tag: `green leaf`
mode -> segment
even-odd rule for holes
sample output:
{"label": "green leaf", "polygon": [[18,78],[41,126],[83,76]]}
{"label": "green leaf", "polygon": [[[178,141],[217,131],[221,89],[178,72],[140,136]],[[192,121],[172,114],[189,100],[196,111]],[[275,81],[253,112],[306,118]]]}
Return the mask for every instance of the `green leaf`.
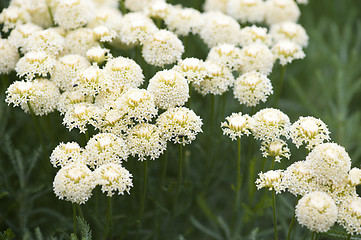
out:
{"label": "green leaf", "polygon": [[0,233],[0,240],[10,240],[15,238],[15,235],[9,227],[6,231],[3,232],[5,233]]}
{"label": "green leaf", "polygon": [[87,222],[83,218],[77,217],[77,225],[81,233],[81,239],[84,240],[91,240],[92,238],[92,233],[90,227]]}

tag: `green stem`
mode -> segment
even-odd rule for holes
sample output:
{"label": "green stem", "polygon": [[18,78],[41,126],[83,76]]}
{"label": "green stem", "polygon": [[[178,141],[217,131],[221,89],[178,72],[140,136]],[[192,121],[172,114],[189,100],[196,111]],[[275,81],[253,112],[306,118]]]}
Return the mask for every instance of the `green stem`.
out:
{"label": "green stem", "polygon": [[234,206],[234,212],[236,213],[238,212],[240,196],[240,192],[242,180],[241,175],[241,138],[238,138],[237,141],[237,170],[236,187],[236,194]]}
{"label": "green stem", "polygon": [[345,240],[350,240],[351,238],[351,232],[347,237],[347,239]]}
{"label": "green stem", "polygon": [[191,100],[192,86],[190,82],[189,85],[189,98],[187,102],[187,107],[190,108],[191,104]]}
{"label": "green stem", "polygon": [[41,132],[40,127],[37,121],[36,116],[30,102],[28,100],[27,104],[31,115],[34,123],[37,134],[40,141],[41,146],[43,150],[44,152],[45,150],[44,145],[45,147]]}
{"label": "green stem", "polygon": [[315,240],[315,232],[312,232],[311,240]]}
{"label": "green stem", "polygon": [[74,203],[73,204],[73,231],[75,235],[77,235],[77,231],[76,216],[76,205],[78,204]]}
{"label": "green stem", "polygon": [[240,192],[242,183],[241,168],[241,140],[240,136],[237,140],[237,166],[236,168],[237,172],[236,185],[235,192],[236,192],[234,205],[233,216],[233,226],[235,226],[236,221],[238,218],[239,208],[240,196]]}
{"label": "green stem", "polygon": [[127,11],[124,4],[124,0],[120,0],[120,8],[123,15],[127,13]]}
{"label": "green stem", "polygon": [[295,219],[295,211],[294,211],[291,221],[287,236],[287,240],[290,240],[291,234]]}
{"label": "green stem", "polygon": [[50,16],[51,22],[51,26],[55,26],[53,14],[50,6],[48,6],[48,11]]}
{"label": "green stem", "polygon": [[9,78],[8,74],[2,74],[2,78],[1,79],[3,90],[6,91],[6,90],[10,84],[9,82]]}
{"label": "green stem", "polygon": [[144,209],[145,201],[147,186],[147,164],[148,160],[145,160],[144,163],[144,169],[143,190],[141,198],[140,207],[139,217],[140,225],[141,225],[143,214]]}
{"label": "green stem", "polygon": [[177,197],[178,199],[178,195],[179,195],[182,184],[183,165],[183,145],[181,144],[179,144],[179,154],[178,171],[178,180],[177,193]]}
{"label": "green stem", "polygon": [[286,66],[282,66],[281,68],[280,79],[278,83],[278,88],[276,89],[275,104],[276,109],[278,106],[279,101],[282,90],[284,79],[286,68]]}
{"label": "green stem", "polygon": [[79,215],[82,219],[84,219],[83,214],[81,208],[79,204],[76,204]]}
{"label": "green stem", "polygon": [[[295,210],[294,210],[292,219],[291,220],[290,226],[288,232],[287,236],[287,240],[290,240],[291,238],[291,234],[294,224],[296,215],[295,217]],[[297,202],[299,201],[300,197],[297,197]]]}
{"label": "green stem", "polygon": [[182,184],[183,165],[183,148],[182,144],[179,144],[179,152],[178,169],[178,177],[177,188],[175,197],[174,202],[174,211],[173,209],[174,214],[175,214],[177,207],[178,200]]}
{"label": "green stem", "polygon": [[111,235],[112,229],[112,197],[108,196],[107,199],[107,209],[106,220],[106,224],[104,234],[104,240],[106,240],[109,232],[110,239],[112,239],[112,233]]}
{"label": "green stem", "polygon": [[211,97],[211,129],[210,134],[211,132],[211,139],[213,136],[214,120],[215,104],[215,95],[212,94]]}
{"label": "green stem", "polygon": [[274,239],[277,240],[278,238],[277,223],[276,207],[276,199],[275,192],[276,191],[272,190],[272,199],[273,213],[274,229]]}
{"label": "green stem", "polygon": [[167,169],[168,155],[168,151],[166,150],[163,157],[162,162],[162,167],[161,188],[163,188],[165,184],[166,176]]}
{"label": "green stem", "polygon": [[85,142],[86,140],[85,144],[87,144],[87,142],[88,142],[90,138],[89,134],[89,130],[87,129],[85,132]]}

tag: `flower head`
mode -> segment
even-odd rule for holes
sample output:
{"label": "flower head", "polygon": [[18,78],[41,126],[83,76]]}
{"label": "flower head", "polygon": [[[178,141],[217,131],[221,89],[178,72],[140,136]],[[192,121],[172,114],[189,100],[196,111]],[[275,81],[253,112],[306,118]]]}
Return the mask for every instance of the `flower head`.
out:
{"label": "flower head", "polygon": [[15,47],[20,48],[20,49],[22,53],[26,53],[26,50],[24,49],[25,43],[26,43],[28,38],[34,33],[38,31],[41,31],[42,29],[41,27],[33,23],[27,23],[18,26],[14,29],[11,32],[8,38],[9,40]]}
{"label": "flower head", "polygon": [[131,155],[134,156],[138,156],[139,160],[143,161],[148,157],[153,160],[159,157],[166,149],[166,140],[162,137],[162,133],[156,125],[147,123],[142,123],[137,125],[130,129],[129,129],[127,137],[127,142],[129,146]]}
{"label": "flower head", "polygon": [[208,12],[203,14],[203,25],[200,31],[200,36],[209,48],[216,46],[220,44],[229,44],[236,45],[238,41],[240,32],[240,27],[237,21],[231,17],[220,12]]}
{"label": "flower head", "polygon": [[156,108],[153,95],[144,89],[130,89],[124,93],[116,103],[116,105],[120,106],[121,111],[124,113],[124,117],[129,118],[129,121],[144,122],[152,121],[150,120],[157,115],[158,110]]}
{"label": "flower head", "polygon": [[150,64],[156,66],[162,67],[165,65],[174,63],[179,60],[180,60],[182,55],[184,51],[184,47],[183,44],[174,33],[166,30],[160,30],[155,32],[150,36],[147,39],[144,43],[142,50],[142,55],[145,61]]}
{"label": "flower head", "polygon": [[269,95],[273,94],[273,88],[270,79],[268,79],[266,75],[260,73],[255,71],[253,71],[244,74],[237,78],[234,84],[234,95],[237,100],[242,104],[249,106],[256,106],[260,101],[265,102]]}
{"label": "flower head", "polygon": [[45,77],[51,72],[56,62],[56,60],[50,55],[45,52],[41,51],[31,51],[33,52],[29,52],[18,61],[16,65],[15,69],[18,75],[21,77],[25,76],[26,81],[27,80],[32,80],[38,76]]}
{"label": "flower head", "polygon": [[240,68],[241,64],[240,59],[241,53],[241,49],[238,48],[233,45],[227,44],[222,44],[215,47],[211,48],[210,52],[208,53],[207,60],[221,65],[225,67],[227,67],[233,70],[237,70]]}
{"label": "flower head", "polygon": [[348,179],[348,183],[349,181],[350,185],[354,186],[359,185],[361,184],[361,169],[357,168],[352,168],[349,172]]}
{"label": "flower head", "polygon": [[200,22],[202,22],[202,17],[201,13],[197,10],[192,8],[171,8],[170,13],[165,16],[164,21],[168,28],[170,30],[176,33],[177,35],[182,36],[186,36],[190,33],[194,34],[200,31],[199,26],[200,28]]}
{"label": "flower head", "polygon": [[7,74],[14,70],[19,59],[19,56],[17,48],[10,43],[12,42],[7,39],[1,39],[0,37],[0,74],[4,73]]}
{"label": "flower head", "polygon": [[271,25],[270,32],[270,34],[275,42],[278,42],[282,40],[288,40],[293,42],[297,44],[302,47],[303,47],[307,46],[308,42],[308,36],[304,28],[300,25],[296,23],[289,21],[285,22],[283,22],[276,24]]}
{"label": "flower head", "polygon": [[127,8],[132,11],[141,11],[145,8],[150,5],[153,5],[159,2],[166,2],[163,0],[125,0],[124,4],[126,8]]}
{"label": "flower head", "polygon": [[56,8],[54,12],[54,21],[60,26],[66,29],[74,29],[79,28],[87,24],[91,20],[94,10],[94,6],[92,1],[80,0],[61,0],[63,1],[58,1],[59,3]]}
{"label": "flower head", "polygon": [[284,141],[280,139],[275,139],[277,140],[269,141],[263,141],[260,149],[262,152],[263,157],[274,157],[276,162],[280,162],[281,158],[283,157],[289,159],[290,157],[290,150],[287,146],[287,143]]}
{"label": "flower head", "polygon": [[130,188],[133,187],[132,178],[132,174],[127,170],[119,164],[113,163],[107,163],[102,165],[94,171],[94,177],[97,184],[101,186],[102,193],[107,192],[107,196],[109,197],[113,196],[115,191],[118,191],[118,195],[122,194],[123,196],[125,190],[129,195]]}
{"label": "flower head", "polygon": [[46,115],[56,109],[57,103],[60,96],[60,92],[54,83],[46,79],[37,79],[31,82],[25,82],[19,81],[15,82],[8,88],[7,93],[6,102],[14,104],[14,106],[20,106],[27,114],[32,112],[36,115]]}
{"label": "flower head", "polygon": [[49,29],[38,31],[36,31],[27,38],[25,42],[24,49],[26,52],[37,51],[43,51],[47,53],[52,55],[56,55],[62,52],[64,48],[64,37],[62,36],[54,29],[49,28]]}
{"label": "flower head", "polygon": [[272,40],[270,35],[267,33],[268,29],[263,27],[259,27],[254,25],[250,26],[247,26],[241,29],[240,36],[239,45],[244,46],[249,45],[255,43],[261,43],[266,45],[269,46],[272,44]]}
{"label": "flower head", "polygon": [[353,234],[361,234],[361,198],[357,196],[355,196],[347,199],[340,204],[338,211],[339,215],[338,219],[338,223],[345,228],[348,233]]}
{"label": "flower head", "polygon": [[166,140],[170,140],[174,142],[182,145],[189,144],[195,139],[197,134],[202,131],[201,127],[203,123],[200,117],[195,114],[194,111],[184,107],[178,107],[176,108],[170,108],[159,116],[157,120],[157,124]]}
{"label": "flower head", "polygon": [[256,113],[253,117],[252,132],[255,138],[266,141],[272,141],[278,139],[282,136],[288,137],[289,133],[290,121],[289,117],[278,109],[269,108],[265,108]]}
{"label": "flower head", "polygon": [[289,192],[296,196],[302,196],[306,194],[311,192],[323,190],[320,185],[316,182],[314,178],[311,174],[311,171],[308,164],[304,161],[297,161],[289,166],[284,172],[283,179],[283,184],[285,185]]}
{"label": "flower head", "polygon": [[80,147],[78,143],[74,142],[68,142],[66,143],[60,143],[52,152],[50,157],[50,161],[54,167],[59,167],[57,166],[64,167],[71,163],[80,163],[85,164],[85,160],[82,156],[82,151],[84,150]]}
{"label": "flower head", "polygon": [[103,91],[105,91],[109,88],[111,84],[111,80],[109,76],[105,70],[101,69],[97,66],[94,65],[80,71],[77,78],[73,80],[73,85],[83,93],[90,96],[95,96],[99,93]]}
{"label": "flower head", "polygon": [[65,55],[58,59],[54,66],[54,69],[51,76],[51,80],[62,90],[64,91],[68,91],[73,89],[73,81],[81,71],[91,66],[88,60],[84,57],[80,55],[76,54],[71,54],[69,55]]}
{"label": "flower head", "polygon": [[226,92],[231,85],[232,87],[232,85],[234,81],[234,77],[230,69],[227,67],[222,66],[216,63],[210,61],[206,61],[205,64],[207,74],[203,80],[198,84],[193,84],[194,87],[196,91],[203,95],[212,94],[216,95],[220,95]]}
{"label": "flower head", "polygon": [[229,0],[206,0],[203,7],[204,11],[208,12],[211,11],[219,11],[223,13],[226,13],[227,11],[227,2],[228,4]]}
{"label": "flower head", "polygon": [[274,54],[279,60],[281,65],[287,65],[285,64],[290,63],[295,59],[303,59],[305,56],[305,54],[300,46],[297,44],[288,40],[283,40],[281,41],[276,43],[272,48],[272,50]]}
{"label": "flower head", "polygon": [[104,69],[111,79],[113,86],[117,88],[134,88],[138,87],[142,84],[144,80],[144,76],[141,67],[133,60],[128,58],[122,57],[118,57],[111,59],[109,59],[104,68]]}
{"label": "flower head", "polygon": [[266,23],[270,25],[282,22],[288,21],[297,22],[298,19],[300,15],[300,11],[297,5],[294,1],[295,0],[267,0],[265,3],[265,9],[266,7],[265,15],[265,19]]}
{"label": "flower head", "polygon": [[264,18],[265,10],[265,8],[263,0],[229,0],[227,6],[227,10],[228,14],[229,14],[238,20],[243,23],[251,23],[262,22]]}
{"label": "flower head", "polygon": [[27,23],[31,21],[31,17],[29,13],[27,12],[25,8],[20,7],[16,6],[9,6],[8,8],[4,8],[0,14],[0,23],[4,24],[3,30],[4,32],[8,32],[9,30],[14,28],[20,25]]}
{"label": "flower head", "polygon": [[109,163],[114,163],[121,164],[122,161],[126,161],[129,154],[129,150],[128,146],[123,138],[110,133],[98,133],[91,138],[88,142],[85,148],[84,154],[88,165],[93,168],[97,168],[104,164]]}
{"label": "flower head", "polygon": [[242,63],[241,70],[244,73],[254,71],[258,71],[264,74],[268,75],[272,70],[274,64],[275,58],[275,57],[271,50],[263,43],[252,43],[254,44],[247,45],[242,48],[241,59],[240,59]]}
{"label": "flower head", "polygon": [[100,109],[97,107],[89,103],[85,102],[81,102],[76,104],[72,104],[66,112],[64,117],[63,120],[63,125],[65,125],[69,130],[69,131],[73,129],[73,128],[77,128],[79,129],[81,133],[85,133],[87,130],[87,125],[90,124],[94,126],[96,126],[95,119],[97,119],[99,115]]}
{"label": "flower head", "polygon": [[290,136],[293,142],[297,148],[303,144],[304,141],[307,145],[306,148],[310,150],[316,146],[326,141],[330,140],[329,134],[330,133],[325,123],[319,119],[312,117],[301,117],[294,123],[293,123],[290,129]]}
{"label": "flower head", "polygon": [[252,118],[248,115],[246,114],[242,115],[241,111],[240,113],[234,113],[233,112],[231,116],[226,117],[226,122],[222,122],[221,125],[223,132],[224,135],[228,135],[232,140],[236,140],[237,137],[240,138],[244,135],[248,135],[251,134],[251,130],[250,132]]}
{"label": "flower head", "polygon": [[181,74],[173,70],[164,70],[158,72],[150,79],[149,84],[147,89],[154,97],[155,102],[157,107],[164,109],[167,109],[172,107],[181,106],[188,100],[189,96],[189,89],[187,81]]}
{"label": "flower head", "polygon": [[93,47],[89,49],[86,53],[86,55],[90,62],[96,63],[96,64],[100,65],[110,58],[112,58],[112,54],[111,54],[109,49],[103,48],[99,46],[95,47]]}
{"label": "flower head", "polygon": [[171,69],[180,73],[186,78],[188,82],[197,85],[199,85],[201,81],[203,81],[207,74],[207,70],[206,65],[203,61],[203,60],[195,58],[188,58],[181,60]]}
{"label": "flower head", "polygon": [[86,28],[81,28],[71,31],[69,31],[65,37],[65,52],[68,54],[78,54],[86,57],[86,53],[90,48],[94,47],[99,46],[99,42],[96,39],[93,33],[92,29]]}
{"label": "flower head", "polygon": [[124,44],[128,45],[132,45],[141,44],[150,36],[159,29],[155,25],[152,20],[142,13],[140,12],[136,12],[134,13],[129,13],[123,16],[120,26],[119,31],[119,38]]}
{"label": "flower head", "polygon": [[95,186],[93,174],[89,168],[84,164],[74,163],[70,163],[64,167],[59,170],[54,179],[53,185],[53,189],[55,194],[59,199],[63,199],[67,201],[71,201],[72,203],[83,204],[91,197],[93,190]]}
{"label": "flower head", "polygon": [[300,224],[305,226],[312,231],[319,232],[326,232],[333,226],[337,219],[337,207],[333,199],[327,194],[323,192],[316,191],[316,192],[309,193],[302,197],[297,204],[295,212],[297,219]]}
{"label": "flower head", "polygon": [[102,25],[100,26],[96,26],[98,27],[93,28],[93,34],[94,34],[96,39],[101,42],[110,42],[117,37],[117,35],[116,31],[106,26]]}
{"label": "flower head", "polygon": [[256,181],[257,190],[265,187],[269,189],[269,190],[273,190],[277,193],[280,193],[285,190],[285,188],[282,183],[282,180],[283,174],[282,170],[270,170],[270,171],[263,173],[262,172],[258,174],[259,178]]}
{"label": "flower head", "polygon": [[78,91],[67,91],[63,92],[59,98],[57,105],[57,110],[61,113],[59,114],[63,115],[75,105],[81,103],[86,103],[90,104],[92,100],[92,98],[88,96],[81,92],[82,91],[76,90]]}
{"label": "flower head", "polygon": [[325,184],[341,185],[347,178],[351,165],[351,160],[348,154],[343,147],[335,143],[322,143],[324,144],[317,145],[309,154],[306,158],[306,162],[309,164],[312,176],[320,183]]}

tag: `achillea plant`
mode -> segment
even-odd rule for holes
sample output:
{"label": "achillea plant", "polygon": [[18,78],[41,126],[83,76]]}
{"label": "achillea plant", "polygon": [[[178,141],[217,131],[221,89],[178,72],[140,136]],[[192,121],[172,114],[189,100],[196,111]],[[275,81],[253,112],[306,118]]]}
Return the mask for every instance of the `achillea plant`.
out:
{"label": "achillea plant", "polygon": [[[345,123],[359,83],[348,82],[353,89],[346,92],[342,77],[337,84],[337,102],[325,100],[337,116],[333,118],[317,114],[317,109],[298,85],[307,86],[333,77],[319,71],[316,78],[304,69],[308,60],[306,55],[324,51],[331,54],[323,44],[309,52],[305,49],[313,41],[302,21],[301,11],[311,11],[305,0],[219,0],[191,1],[184,6],[163,0],[27,0],[9,0],[9,6],[1,10],[0,67],[3,103],[22,109],[18,111],[0,105],[0,130],[4,148],[0,152],[0,199],[2,203],[0,226],[12,227],[18,238],[28,238],[33,228],[38,239],[91,238],[91,228],[95,239],[205,239],[272,239],[303,239],[308,233],[299,230],[303,226],[310,230],[313,240],[332,233],[350,240],[352,235],[361,234],[361,200],[355,188],[361,184],[361,169],[354,167],[359,151],[346,147],[343,133],[350,131]],[[356,66],[348,65],[341,73],[357,76]],[[332,118],[337,120],[338,134],[331,135]],[[334,85],[326,81],[316,92],[330,88]],[[40,149],[36,153],[42,157],[26,157],[32,149]],[[340,57],[332,57],[333,61],[347,57],[345,46]],[[312,109],[315,117],[305,115],[306,106]],[[281,199],[289,204],[279,204],[278,195],[290,192]],[[293,100],[294,95],[303,96],[301,103]],[[50,230],[44,238],[39,227]],[[11,140],[16,143],[20,150],[12,150]],[[355,126],[359,115],[349,119]],[[359,43],[354,46],[353,52],[358,52]],[[72,202],[72,208],[60,200]],[[272,204],[272,213],[266,209]],[[269,231],[273,219],[273,232]],[[32,136],[34,127],[37,137]],[[264,189],[272,191],[269,196]]]}

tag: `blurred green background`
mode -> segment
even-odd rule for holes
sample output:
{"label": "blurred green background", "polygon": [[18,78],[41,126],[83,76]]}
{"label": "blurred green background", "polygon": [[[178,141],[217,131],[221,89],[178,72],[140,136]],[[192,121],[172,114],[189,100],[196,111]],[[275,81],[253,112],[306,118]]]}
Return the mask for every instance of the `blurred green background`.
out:
{"label": "blurred green background", "polygon": [[[262,168],[262,157],[258,150],[260,144],[250,138],[242,138],[242,167],[243,179],[240,214],[234,223],[232,210],[234,195],[232,188],[236,178],[236,143],[221,134],[220,123],[233,112],[241,111],[251,113],[251,109],[241,108],[230,90],[223,96],[215,97],[215,117],[213,127],[211,119],[211,96],[202,97],[193,92],[191,108],[204,120],[203,131],[191,145],[186,147],[185,156],[184,184],[177,209],[172,209],[172,200],[174,196],[177,176],[178,147],[169,142],[167,151],[168,163],[167,178],[164,187],[160,183],[161,168],[164,156],[150,164],[148,195],[145,208],[143,228],[140,234],[140,239],[273,239],[273,224],[270,192],[264,189],[257,191],[254,182],[258,173]],[[360,167],[361,161],[361,0],[310,0],[309,4],[300,6],[302,14],[299,22],[306,30],[309,35],[309,46],[305,49],[306,57],[287,66],[284,87],[279,106],[282,111],[289,115],[292,122],[296,121],[299,116],[316,116],[327,124],[331,132],[332,141],[344,146],[351,157],[353,167]],[[68,239],[72,229],[72,203],[58,200],[52,190],[52,182],[57,170],[50,165],[48,156],[59,142],[76,141],[84,146],[84,138],[75,131],[69,132],[62,124],[62,119],[57,112],[37,119],[42,129],[42,137],[48,142],[42,151],[31,116],[24,113],[21,109],[8,106],[4,101],[6,87],[17,78],[13,72],[8,79],[2,75],[0,102],[0,233],[11,227],[18,239],[50,239],[51,235],[59,239]],[[135,239],[142,166],[136,159],[131,159],[123,165],[134,175],[134,186],[130,195],[114,196],[114,239]],[[100,239],[105,218],[105,198],[97,187],[93,192],[98,198],[93,197],[83,207],[84,217],[89,224],[93,234],[93,239]],[[285,239],[294,209],[296,198],[288,193],[278,195],[277,206],[280,239]],[[189,37],[193,44],[186,52],[187,56],[206,57],[207,49],[197,37]],[[276,168],[284,168],[294,162],[305,158],[305,152],[291,147],[292,153],[291,161],[285,160]],[[309,239],[310,235],[307,229],[296,224],[292,239]],[[323,234],[319,239],[337,239],[342,236],[342,229],[336,226],[327,234]],[[179,1],[170,2],[200,8],[202,1]],[[270,77],[273,82],[279,81],[280,69],[278,63]],[[272,107],[272,97],[265,104],[261,104],[256,108]],[[7,7],[8,1],[0,0],[0,9]],[[97,212],[93,211],[97,201],[103,203]],[[270,159],[265,166],[270,166]]]}

